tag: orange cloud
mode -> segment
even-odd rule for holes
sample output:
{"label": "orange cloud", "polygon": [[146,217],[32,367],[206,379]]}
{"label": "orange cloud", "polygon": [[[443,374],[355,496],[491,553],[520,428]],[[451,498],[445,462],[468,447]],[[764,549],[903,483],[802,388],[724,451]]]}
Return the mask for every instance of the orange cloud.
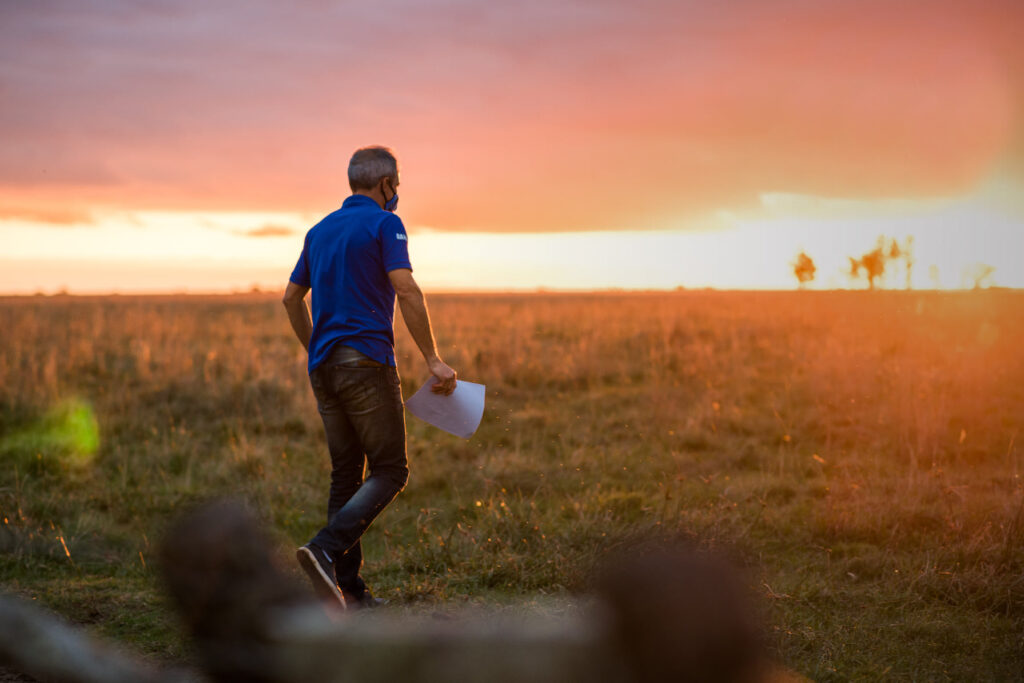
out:
{"label": "orange cloud", "polygon": [[84,225],[94,224],[94,218],[90,212],[82,209],[58,207],[6,206],[0,205],[0,220],[17,220],[61,226]]}
{"label": "orange cloud", "polygon": [[289,227],[269,224],[254,229],[234,231],[238,234],[247,237],[259,238],[272,237],[285,237],[295,235],[298,231]]}

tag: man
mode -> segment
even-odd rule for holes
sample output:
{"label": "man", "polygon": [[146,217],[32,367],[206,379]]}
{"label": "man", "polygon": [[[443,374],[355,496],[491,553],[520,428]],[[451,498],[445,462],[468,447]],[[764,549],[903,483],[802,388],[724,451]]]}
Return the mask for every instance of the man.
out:
{"label": "man", "polygon": [[[396,296],[407,326],[437,382],[432,391],[449,396],[456,387],[456,372],[439,358],[423,294],[412,276],[404,224],[394,213],[398,200],[399,172],[395,155],[385,147],[365,147],[354,152],[347,171],[352,195],[307,233],[301,255],[291,275],[283,300],[293,331],[307,350],[310,381],[325,429],[332,467],[327,524],[296,555],[318,594],[342,607],[357,608],[378,605],[359,574],[362,562],[360,538],[374,519],[405,485],[408,477],[403,400],[395,360],[393,327]],[[312,288],[312,320],[304,297]],[[363,481],[364,464],[368,464],[369,476]]]}

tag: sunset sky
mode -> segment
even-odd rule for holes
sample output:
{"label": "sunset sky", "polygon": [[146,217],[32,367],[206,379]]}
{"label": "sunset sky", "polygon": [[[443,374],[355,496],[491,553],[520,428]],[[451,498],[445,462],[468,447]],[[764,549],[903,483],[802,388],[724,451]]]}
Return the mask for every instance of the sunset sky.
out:
{"label": "sunset sky", "polygon": [[[0,17],[0,293],[194,291],[283,288],[308,228],[347,197],[346,164],[355,147],[383,143],[397,151],[402,169],[399,214],[408,226],[415,276],[429,290],[712,287],[785,289],[796,285],[789,265],[802,248],[818,263],[817,288],[859,286],[842,273],[849,260],[873,248],[877,236],[914,237],[916,288],[968,286],[979,263],[995,267],[991,284],[1024,288],[1024,4],[1018,0],[927,1],[815,0],[488,2],[481,0],[339,2],[3,0]],[[885,284],[903,286],[898,272]]]}

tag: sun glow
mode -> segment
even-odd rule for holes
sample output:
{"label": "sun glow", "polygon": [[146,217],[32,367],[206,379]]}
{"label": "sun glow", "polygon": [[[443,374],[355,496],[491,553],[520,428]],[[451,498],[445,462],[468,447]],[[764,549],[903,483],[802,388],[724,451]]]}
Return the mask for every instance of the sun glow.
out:
{"label": "sun glow", "polygon": [[[901,241],[914,237],[912,286],[919,289],[971,287],[974,273],[983,265],[994,269],[989,284],[1024,288],[1024,221],[981,195],[955,200],[863,202],[782,194],[765,194],[758,209],[737,213],[722,211],[707,221],[716,227],[704,229],[690,221],[669,230],[542,233],[448,232],[410,225],[410,250],[419,281],[434,290],[627,289],[695,288],[746,289],[787,289],[796,286],[791,263],[801,249],[811,256],[817,266],[816,289],[863,287],[867,283],[849,278],[849,259],[871,250],[880,234]],[[184,291],[238,291],[252,288],[281,289],[301,248],[304,232],[320,218],[313,214],[240,212],[140,212],[102,216],[90,224],[60,228],[11,219],[0,224],[4,240],[0,291],[10,293],[68,290],[80,293]],[[902,288],[907,277],[898,269],[892,269],[879,281],[882,287]]]}

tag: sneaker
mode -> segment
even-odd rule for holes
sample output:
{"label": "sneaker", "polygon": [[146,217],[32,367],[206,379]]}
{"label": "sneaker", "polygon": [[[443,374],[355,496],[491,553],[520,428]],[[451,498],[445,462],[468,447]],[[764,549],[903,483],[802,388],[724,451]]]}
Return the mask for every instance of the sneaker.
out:
{"label": "sneaker", "polygon": [[326,552],[317,545],[308,544],[299,548],[296,553],[299,564],[311,579],[314,589],[319,596],[326,601],[338,604],[342,609],[346,609],[346,602],[336,584],[333,560],[328,556]]}
{"label": "sneaker", "polygon": [[348,610],[371,609],[384,606],[388,604],[388,600],[375,597],[371,594],[369,590],[366,590],[360,595],[344,590],[342,592]]}

